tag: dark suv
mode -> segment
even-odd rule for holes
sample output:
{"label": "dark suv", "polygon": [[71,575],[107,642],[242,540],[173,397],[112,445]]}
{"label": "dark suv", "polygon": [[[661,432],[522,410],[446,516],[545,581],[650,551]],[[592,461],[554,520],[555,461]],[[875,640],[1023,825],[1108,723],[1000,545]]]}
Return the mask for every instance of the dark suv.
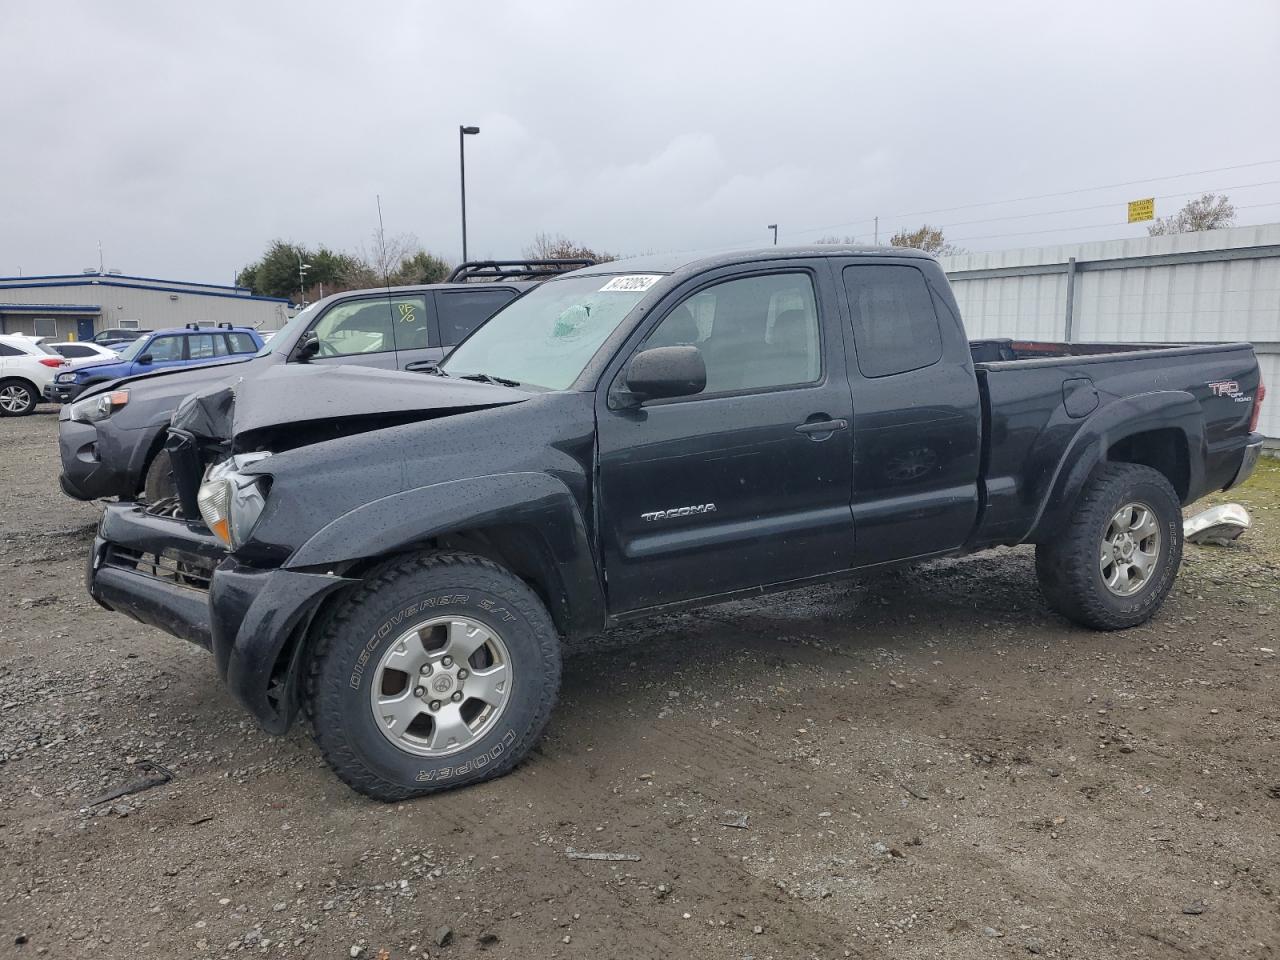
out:
{"label": "dark suv", "polygon": [[185,396],[214,384],[237,382],[278,364],[356,365],[413,371],[432,368],[449,350],[500,309],[543,280],[592,263],[586,260],[559,260],[475,261],[458,266],[445,283],[341,292],[322,299],[296,315],[255,354],[205,365],[197,369],[127,377],[86,388],[80,399],[63,407],[60,416],[61,487],[69,496],[86,500],[114,496],[129,500],[143,493],[152,502],[173,493],[168,457],[161,450],[171,415]]}

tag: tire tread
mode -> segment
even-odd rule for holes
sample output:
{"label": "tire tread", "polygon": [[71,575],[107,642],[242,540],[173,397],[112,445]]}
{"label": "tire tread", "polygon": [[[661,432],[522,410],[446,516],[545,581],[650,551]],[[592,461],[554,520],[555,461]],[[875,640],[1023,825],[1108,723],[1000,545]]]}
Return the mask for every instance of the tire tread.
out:
{"label": "tire tread", "polygon": [[[545,728],[557,698],[561,666],[558,635],[541,601],[529,586],[497,563],[474,554],[446,551],[431,551],[391,560],[376,570],[322,624],[305,669],[303,708],[324,759],[344,782],[360,793],[389,803],[503,776],[520,763]],[[446,783],[407,787],[367,769],[344,736],[326,735],[316,724],[316,715],[324,710],[339,715],[338,690],[321,682],[326,660],[335,654],[335,644],[343,630],[375,596],[404,579],[440,569],[480,571],[503,578],[507,586],[526,595],[518,599],[522,614],[535,625],[542,621],[544,628],[537,631],[536,641],[550,682],[543,683],[532,719],[518,739],[527,749],[509,751],[497,761],[470,775],[453,779]]]}

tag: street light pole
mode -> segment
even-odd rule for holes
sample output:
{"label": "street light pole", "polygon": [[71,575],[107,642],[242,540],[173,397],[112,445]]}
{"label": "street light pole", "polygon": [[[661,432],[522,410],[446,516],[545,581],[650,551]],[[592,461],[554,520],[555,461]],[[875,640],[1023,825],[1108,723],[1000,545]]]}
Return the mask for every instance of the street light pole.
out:
{"label": "street light pole", "polygon": [[479,134],[480,130],[477,126],[465,126],[459,125],[460,176],[462,247],[462,261],[467,262],[466,198],[465,183],[465,136]]}
{"label": "street light pole", "polygon": [[770,224],[767,228],[773,231],[773,245],[777,245],[778,239],[778,224]]}
{"label": "street light pole", "polygon": [[311,264],[304,264],[300,250],[298,254],[299,273],[300,293],[299,300],[305,297],[305,271],[311,268]]}

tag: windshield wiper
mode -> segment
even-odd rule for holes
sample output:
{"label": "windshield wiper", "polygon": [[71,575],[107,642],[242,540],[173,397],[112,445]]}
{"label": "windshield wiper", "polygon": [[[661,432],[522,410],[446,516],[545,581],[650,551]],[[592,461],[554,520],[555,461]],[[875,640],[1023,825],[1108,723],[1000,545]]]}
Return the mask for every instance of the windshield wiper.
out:
{"label": "windshield wiper", "polygon": [[476,374],[463,375],[459,379],[482,382],[512,387],[516,387],[520,386],[520,382],[515,380],[482,373],[474,373]]}

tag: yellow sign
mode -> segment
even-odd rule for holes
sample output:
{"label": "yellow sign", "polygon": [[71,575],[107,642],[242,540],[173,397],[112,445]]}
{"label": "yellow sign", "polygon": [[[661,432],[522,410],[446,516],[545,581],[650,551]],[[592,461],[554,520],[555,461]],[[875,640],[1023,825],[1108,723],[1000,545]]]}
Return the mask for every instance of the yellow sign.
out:
{"label": "yellow sign", "polygon": [[1154,198],[1148,198],[1128,202],[1128,222],[1133,223],[1154,220]]}

